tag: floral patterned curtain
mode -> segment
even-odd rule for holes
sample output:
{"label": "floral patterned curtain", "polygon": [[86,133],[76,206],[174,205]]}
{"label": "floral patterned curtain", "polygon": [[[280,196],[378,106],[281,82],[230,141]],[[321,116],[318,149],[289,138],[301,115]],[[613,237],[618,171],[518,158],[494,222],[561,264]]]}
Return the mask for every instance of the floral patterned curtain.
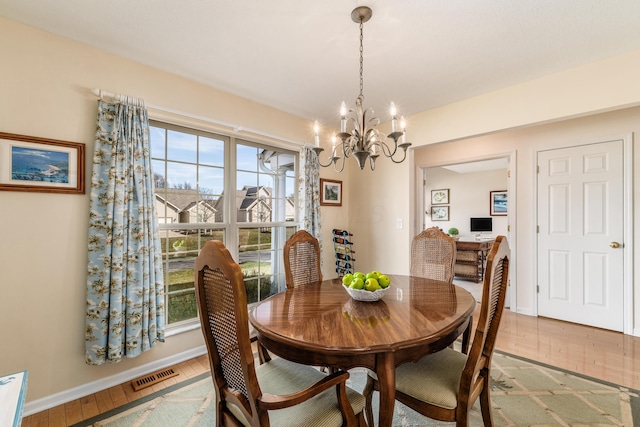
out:
{"label": "floral patterned curtain", "polygon": [[133,358],[164,340],[165,318],[161,249],[155,207],[149,143],[148,116],[143,101],[121,96],[116,103],[99,102],[91,189],[88,252],[89,256],[88,267],[86,321],[86,363],[90,365],[119,362],[124,357]]}
{"label": "floral patterned curtain", "polygon": [[298,207],[298,217],[301,224],[301,228],[306,230],[312,235],[317,238],[322,247],[321,233],[320,212],[320,187],[319,168],[315,152],[306,146],[301,148],[300,157],[300,166],[298,193],[299,204]]}

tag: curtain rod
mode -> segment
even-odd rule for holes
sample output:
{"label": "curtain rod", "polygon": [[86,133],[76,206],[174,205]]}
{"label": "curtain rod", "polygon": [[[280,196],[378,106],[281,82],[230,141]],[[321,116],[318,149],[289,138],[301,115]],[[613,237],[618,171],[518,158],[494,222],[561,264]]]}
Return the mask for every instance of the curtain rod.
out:
{"label": "curtain rod", "polygon": [[[158,106],[153,104],[145,103],[147,107],[162,112],[181,116],[192,119],[198,120],[231,129],[234,133],[245,132],[297,145],[298,146],[302,146],[306,144],[305,142],[288,139],[280,136],[271,134],[232,123],[213,120],[208,117],[193,114],[181,111]],[[100,99],[107,98],[117,99],[120,95],[97,88],[90,90],[94,95]]]}

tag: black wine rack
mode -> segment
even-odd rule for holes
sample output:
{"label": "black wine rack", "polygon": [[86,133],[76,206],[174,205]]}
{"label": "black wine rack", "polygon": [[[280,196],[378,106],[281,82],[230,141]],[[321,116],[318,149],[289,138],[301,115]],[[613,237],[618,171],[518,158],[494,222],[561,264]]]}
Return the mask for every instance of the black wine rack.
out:
{"label": "black wine rack", "polygon": [[336,262],[335,260],[336,270],[340,278],[341,277],[348,273],[353,273],[355,270],[355,258],[354,256],[355,252],[352,248],[353,244],[353,234],[352,234],[345,230],[333,229],[333,239]]}

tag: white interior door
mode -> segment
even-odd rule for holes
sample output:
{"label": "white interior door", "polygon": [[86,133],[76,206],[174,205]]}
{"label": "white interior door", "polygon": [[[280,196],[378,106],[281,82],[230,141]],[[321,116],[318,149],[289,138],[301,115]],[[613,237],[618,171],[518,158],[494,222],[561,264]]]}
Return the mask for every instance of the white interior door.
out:
{"label": "white interior door", "polygon": [[538,315],[619,331],[623,331],[624,324],[623,241],[624,228],[623,189],[623,140],[618,140],[555,150],[543,151],[538,153],[538,266]]}

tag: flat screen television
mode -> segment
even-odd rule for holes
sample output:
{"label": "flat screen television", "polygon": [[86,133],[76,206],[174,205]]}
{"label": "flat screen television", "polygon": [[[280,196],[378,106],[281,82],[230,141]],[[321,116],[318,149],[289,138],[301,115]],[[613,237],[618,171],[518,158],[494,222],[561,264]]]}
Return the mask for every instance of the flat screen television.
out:
{"label": "flat screen television", "polygon": [[486,217],[484,218],[470,218],[470,232],[492,232],[492,217]]}

